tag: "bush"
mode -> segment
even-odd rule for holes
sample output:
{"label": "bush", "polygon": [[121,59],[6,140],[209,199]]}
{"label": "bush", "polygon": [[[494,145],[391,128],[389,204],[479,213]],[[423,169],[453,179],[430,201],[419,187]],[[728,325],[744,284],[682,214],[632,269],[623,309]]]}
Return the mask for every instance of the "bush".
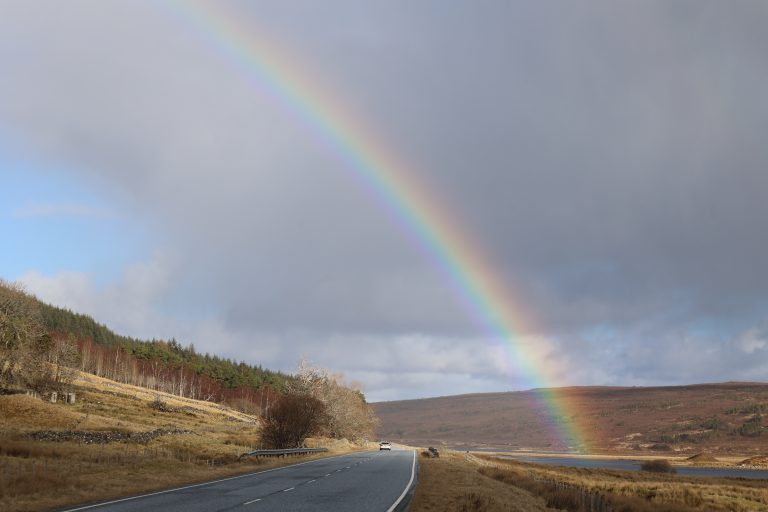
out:
{"label": "bush", "polygon": [[664,473],[673,474],[677,472],[666,459],[657,459],[644,462],[641,466],[641,470],[650,472],[659,473]]}
{"label": "bush", "polygon": [[306,438],[319,432],[323,425],[325,410],[323,403],[311,396],[299,394],[287,394],[280,397],[277,401],[268,411],[262,433],[262,441],[268,448],[289,448],[300,447],[304,442]]}
{"label": "bush", "polygon": [[762,416],[758,414],[753,417],[747,421],[740,427],[737,430],[740,435],[747,437],[756,437],[761,435],[762,431]]}
{"label": "bush", "polygon": [[700,426],[705,429],[714,430],[722,430],[726,427],[725,423],[718,418],[712,417],[701,422]]}
{"label": "bush", "polygon": [[166,401],[161,398],[160,396],[156,396],[154,400],[148,405],[153,409],[157,410],[161,412],[176,412],[176,408],[169,406]]}

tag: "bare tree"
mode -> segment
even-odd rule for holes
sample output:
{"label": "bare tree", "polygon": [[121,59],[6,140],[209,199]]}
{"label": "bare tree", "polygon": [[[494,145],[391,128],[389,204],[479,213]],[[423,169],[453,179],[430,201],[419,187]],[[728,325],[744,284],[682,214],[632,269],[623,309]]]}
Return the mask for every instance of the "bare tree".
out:
{"label": "bare tree", "polygon": [[41,391],[49,387],[53,381],[50,368],[46,363],[54,342],[43,328],[36,300],[25,292],[21,285],[0,280],[0,386],[18,386]]}
{"label": "bare tree", "polygon": [[61,389],[65,385],[71,383],[75,375],[75,368],[80,364],[80,356],[74,335],[70,335],[66,337],[59,336],[54,338],[47,356],[47,360],[50,365],[53,372],[52,381],[54,387]]}
{"label": "bare tree", "polygon": [[337,438],[346,438],[352,440],[360,440],[370,436],[378,423],[378,419],[371,408],[367,403],[364,395],[357,386],[345,384],[342,374],[331,374],[328,370],[312,364],[306,360],[302,360],[293,382],[289,383],[289,390],[293,393],[310,395],[323,403],[325,410],[322,432],[330,437]]}

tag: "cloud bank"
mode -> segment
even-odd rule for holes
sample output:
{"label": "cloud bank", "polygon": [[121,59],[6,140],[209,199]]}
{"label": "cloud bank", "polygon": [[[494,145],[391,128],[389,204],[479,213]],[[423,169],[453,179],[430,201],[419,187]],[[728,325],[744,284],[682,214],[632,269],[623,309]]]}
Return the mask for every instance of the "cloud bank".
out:
{"label": "cloud bank", "polygon": [[[768,121],[766,7],[762,2],[586,3],[488,2],[476,5],[392,2],[334,3],[222,3],[221,7],[274,44],[344,102],[391,151],[412,164],[413,172],[463,222],[494,261],[494,275],[513,291],[527,321],[519,342],[546,355],[548,371],[559,383],[644,384],[764,378],[768,274],[760,270],[768,257],[763,221],[768,217],[768,147],[762,141]],[[478,327],[436,267],[391,218],[391,212],[351,179],[341,163],[265,90],[213,50],[197,32],[151,2],[111,5],[77,0],[64,11],[40,9],[25,2],[4,2],[0,26],[0,57],[6,70],[0,84],[0,150],[21,159],[60,163],[59,171],[99,193],[116,210],[151,226],[153,245],[113,283],[98,284],[85,272],[38,273],[33,267],[19,278],[44,299],[86,311],[128,335],[176,337],[201,349],[288,370],[302,354],[366,382],[372,399],[525,388],[533,382],[521,374],[504,345]]]}

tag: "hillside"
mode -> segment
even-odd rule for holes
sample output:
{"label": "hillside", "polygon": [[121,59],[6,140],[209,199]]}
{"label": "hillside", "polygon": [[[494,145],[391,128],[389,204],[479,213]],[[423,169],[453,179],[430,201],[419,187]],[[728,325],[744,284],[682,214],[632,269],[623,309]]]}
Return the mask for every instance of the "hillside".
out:
{"label": "hillside", "polygon": [[[59,367],[76,368],[95,375],[189,398],[225,403],[244,412],[263,414],[288,383],[294,381],[292,376],[243,362],[239,362],[215,355],[198,353],[193,345],[185,346],[175,340],[142,340],[117,334],[89,316],[45,303],[27,293],[18,283],[9,283],[0,279],[0,338],[3,342],[0,352],[0,386],[19,386],[24,389],[40,388],[42,375],[31,375],[36,372],[34,361],[46,361]],[[10,374],[19,371],[28,375],[24,383]]]}
{"label": "hillside", "polygon": [[[556,390],[567,405],[568,414],[552,418],[539,400],[537,391],[473,394],[371,404],[382,422],[378,431],[380,437],[417,446],[440,445],[461,448],[558,451],[577,450],[598,453],[654,453],[677,452],[693,454],[699,452],[746,454],[763,453],[768,439],[763,415],[768,413],[768,383],[722,383],[669,387],[581,387],[563,388]],[[582,432],[586,445],[570,446],[555,432],[575,428]]]}
{"label": "hillside", "polygon": [[[70,389],[76,393],[75,404],[54,403],[22,394],[0,395],[0,510],[45,510],[70,504],[109,498],[250,471],[284,462],[249,459],[239,460],[238,455],[261,445],[261,420],[223,405],[176,396],[113,381],[79,371]],[[357,448],[344,440],[324,439],[322,443],[336,453]]]}
{"label": "hillside", "polygon": [[71,337],[75,342],[81,355],[81,369],[101,376],[145,386],[151,387],[194,398],[206,398],[218,401],[226,401],[232,405],[241,405],[245,402],[259,403],[264,400],[262,389],[279,392],[291,377],[283,373],[213,355],[198,353],[193,345],[184,346],[175,339],[165,340],[143,340],[117,334],[90,316],[44,303],[33,297],[39,312],[40,320],[45,329],[54,336]]}

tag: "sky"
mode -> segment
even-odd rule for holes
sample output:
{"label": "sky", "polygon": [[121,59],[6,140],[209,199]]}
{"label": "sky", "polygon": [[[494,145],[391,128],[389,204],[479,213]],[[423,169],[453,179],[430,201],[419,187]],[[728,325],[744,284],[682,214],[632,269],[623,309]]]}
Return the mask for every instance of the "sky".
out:
{"label": "sky", "polygon": [[[57,1],[0,0],[0,278],[20,282],[44,301],[86,313],[120,333],[143,338],[174,338],[201,351],[291,372],[303,357],[358,381],[371,401],[529,388],[535,385],[662,385],[735,380],[763,382],[768,374],[768,200],[768,60],[768,4],[761,1],[401,1],[219,1],[198,6],[187,2],[71,0],[63,10]],[[221,48],[222,34],[197,26],[194,13],[202,11],[204,28],[211,19],[234,20],[258,48],[266,48],[284,82],[311,97],[334,99],[319,110],[349,120],[403,167],[397,171],[420,184],[487,258],[487,273],[508,292],[518,321],[509,340],[484,327],[424,244],[407,229],[393,207],[356,179],[354,166],[265,79]],[[514,360],[519,353],[534,354],[535,365],[526,371]]]}

